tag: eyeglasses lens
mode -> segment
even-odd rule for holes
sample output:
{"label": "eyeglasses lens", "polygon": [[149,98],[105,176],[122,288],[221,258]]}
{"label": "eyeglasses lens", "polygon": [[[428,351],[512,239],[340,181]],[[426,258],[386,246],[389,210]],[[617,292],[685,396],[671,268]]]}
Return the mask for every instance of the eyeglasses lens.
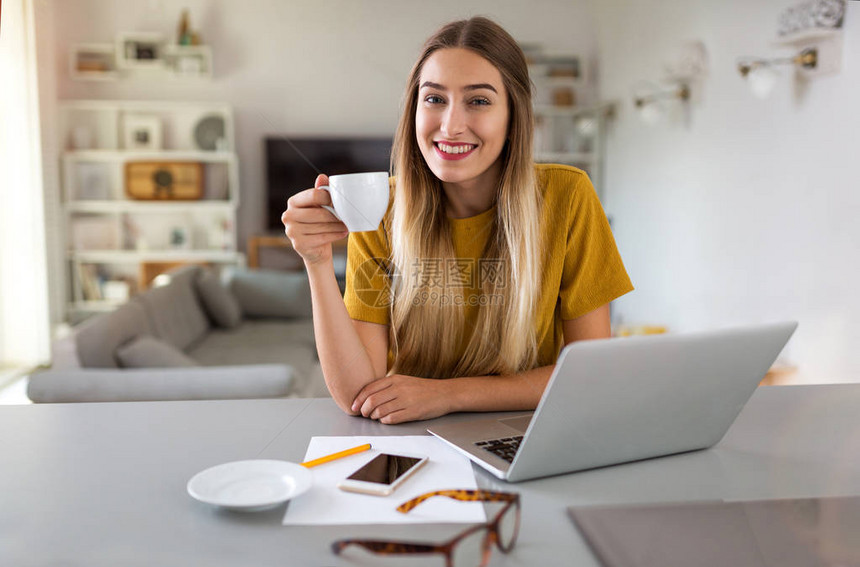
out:
{"label": "eyeglasses lens", "polygon": [[489,557],[489,532],[485,529],[481,529],[473,532],[463,538],[454,546],[453,553],[453,567],[482,567],[487,564]]}
{"label": "eyeglasses lens", "polygon": [[506,551],[510,550],[514,543],[518,532],[520,514],[518,505],[514,504],[507,509],[499,520],[497,528],[500,548]]}

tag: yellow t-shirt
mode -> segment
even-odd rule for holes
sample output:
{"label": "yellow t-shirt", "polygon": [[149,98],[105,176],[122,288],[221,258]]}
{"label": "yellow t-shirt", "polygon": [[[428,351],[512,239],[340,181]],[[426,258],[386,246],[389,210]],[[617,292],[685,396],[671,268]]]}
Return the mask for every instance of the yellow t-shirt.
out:
{"label": "yellow t-shirt", "polygon": [[[571,165],[536,164],[538,183],[543,193],[543,207],[540,220],[543,270],[541,288],[536,307],[537,367],[554,364],[563,345],[562,320],[570,320],[586,314],[633,289],[619,254],[605,214],[587,174]],[[390,257],[388,227],[384,221],[377,231],[349,234],[345,304],[351,319],[390,325],[390,300],[387,262]],[[465,346],[470,338],[468,330],[474,328],[480,302],[468,299],[481,293],[479,278],[494,273],[490,264],[481,265],[482,255],[494,222],[496,210],[495,206],[481,214],[463,219],[449,218],[456,257],[452,265],[422,266],[424,274],[438,273],[439,280],[456,276],[464,284]]]}

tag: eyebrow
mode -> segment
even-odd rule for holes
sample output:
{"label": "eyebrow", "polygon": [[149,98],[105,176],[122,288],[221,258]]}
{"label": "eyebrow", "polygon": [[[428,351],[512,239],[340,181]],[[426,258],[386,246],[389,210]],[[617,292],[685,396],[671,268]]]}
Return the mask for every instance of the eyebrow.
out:
{"label": "eyebrow", "polygon": [[[490,90],[497,94],[499,93],[496,88],[492,85],[488,83],[479,83],[481,84],[476,84],[464,86],[462,90],[467,91],[486,89]],[[426,81],[420,85],[420,88],[428,87],[440,90],[447,90],[443,85],[429,81]]]}

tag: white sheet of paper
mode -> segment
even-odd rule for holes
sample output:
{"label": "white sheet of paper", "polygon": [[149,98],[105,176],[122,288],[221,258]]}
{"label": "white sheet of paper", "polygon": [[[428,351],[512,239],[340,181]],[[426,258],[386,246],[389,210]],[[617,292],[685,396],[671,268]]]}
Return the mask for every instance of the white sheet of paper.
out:
{"label": "white sheet of paper", "polygon": [[[444,497],[431,498],[405,515],[396,511],[396,507],[407,500],[427,492],[444,489],[477,489],[473,470],[469,459],[448,448],[432,435],[420,436],[377,436],[313,437],[306,452],[305,461],[371,442],[372,449],[311,468],[314,484],[309,491],[290,502],[283,520],[284,525],[406,524],[415,523],[479,523],[487,521],[483,506],[481,502],[463,502]],[[430,460],[390,495],[385,497],[347,492],[338,488],[337,484],[380,453],[399,454],[411,456],[428,456]]]}

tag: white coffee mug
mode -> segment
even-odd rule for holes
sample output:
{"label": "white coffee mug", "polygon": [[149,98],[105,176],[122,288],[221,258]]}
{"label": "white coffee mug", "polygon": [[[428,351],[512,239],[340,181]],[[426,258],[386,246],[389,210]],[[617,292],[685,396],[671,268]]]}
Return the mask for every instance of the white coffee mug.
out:
{"label": "white coffee mug", "polygon": [[345,224],[350,232],[376,231],[387,210],[389,201],[389,177],[388,172],[370,172],[329,176],[329,185],[318,188],[330,192],[333,206],[323,206]]}

